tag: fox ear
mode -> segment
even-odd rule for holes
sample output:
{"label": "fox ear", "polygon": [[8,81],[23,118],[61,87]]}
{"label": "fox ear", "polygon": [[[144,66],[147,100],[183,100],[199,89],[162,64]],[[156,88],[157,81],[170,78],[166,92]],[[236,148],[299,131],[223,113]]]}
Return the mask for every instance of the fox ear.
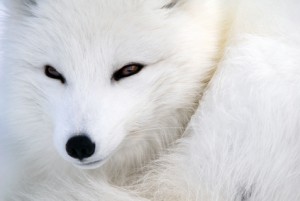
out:
{"label": "fox ear", "polygon": [[180,0],[172,0],[168,2],[167,1],[167,5],[166,3],[162,8],[167,9],[173,8],[178,2]]}
{"label": "fox ear", "polygon": [[37,5],[37,0],[0,0],[3,1],[4,5],[9,11],[10,12],[24,13],[28,13],[29,12],[31,7]]}
{"label": "fox ear", "polygon": [[170,9],[180,4],[181,4],[187,0],[170,0],[161,8],[166,9]]}

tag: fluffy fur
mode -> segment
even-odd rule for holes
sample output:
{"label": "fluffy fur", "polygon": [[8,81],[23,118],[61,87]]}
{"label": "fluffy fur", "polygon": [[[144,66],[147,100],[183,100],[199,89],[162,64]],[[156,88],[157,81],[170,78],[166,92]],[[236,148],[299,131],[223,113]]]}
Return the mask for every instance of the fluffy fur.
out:
{"label": "fluffy fur", "polygon": [[[50,1],[11,0],[5,1],[9,16],[6,22],[4,46],[5,50],[1,91],[1,152],[1,180],[6,182],[1,184],[1,200],[8,201],[119,201],[184,201],[266,201],[300,201],[300,175],[299,102],[300,50],[299,29],[297,25],[299,2],[287,3],[282,0],[271,1],[267,0],[259,1],[181,0],[177,1],[157,0],[146,1],[142,0],[97,0],[89,2],[84,0],[54,0]],[[91,166],[86,166],[67,155],[65,148],[66,141],[72,136],[84,131],[96,142],[97,151],[89,160],[103,159],[102,163]],[[112,72],[131,62],[141,62],[147,66],[138,74],[117,82],[111,80]],[[43,71],[46,64],[54,65],[66,78],[67,86],[45,76]]]}

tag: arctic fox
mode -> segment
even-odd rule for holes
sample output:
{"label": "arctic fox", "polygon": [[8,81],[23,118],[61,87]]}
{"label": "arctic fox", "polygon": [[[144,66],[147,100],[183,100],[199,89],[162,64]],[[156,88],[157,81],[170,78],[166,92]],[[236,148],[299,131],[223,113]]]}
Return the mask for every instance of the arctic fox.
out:
{"label": "arctic fox", "polygon": [[[299,153],[299,141],[294,132],[273,128],[276,140],[272,139],[272,131],[267,130],[269,124],[263,119],[259,123],[244,127],[242,123],[232,120],[237,112],[245,114],[237,117],[245,121],[249,120],[247,107],[233,105],[236,109],[221,110],[223,105],[213,98],[235,94],[230,90],[212,90],[223,82],[217,79],[221,73],[221,67],[238,65],[241,60],[248,63],[247,51],[255,50],[251,58],[254,66],[265,60],[255,44],[260,44],[268,50],[275,50],[275,35],[283,28],[287,38],[292,38],[294,33],[291,17],[274,22],[272,12],[284,16],[290,12],[283,1],[252,1],[190,0],[53,0],[49,1],[33,0],[4,0],[8,15],[4,37],[4,52],[3,75],[1,79],[1,127],[1,201],[197,201],[244,201],[252,200],[293,201],[300,200]],[[290,63],[282,63],[293,70],[299,50],[286,48],[286,52],[293,52],[278,60],[289,58]],[[288,147],[280,138],[284,133],[294,139]],[[276,158],[282,159],[273,170],[271,165],[276,162]],[[254,106],[259,105],[259,99],[253,98]],[[284,143],[279,150],[273,143]],[[288,185],[283,185],[286,180],[285,176],[290,178]],[[239,85],[227,85],[232,90]],[[292,121],[300,118],[297,112]],[[254,115],[256,107],[249,107]],[[224,103],[233,104],[225,98]],[[228,121],[222,123],[221,117]],[[265,65],[274,65],[265,61]],[[263,9],[256,9],[259,4]],[[231,61],[230,57],[239,59]],[[243,135],[235,135],[239,131]]]}

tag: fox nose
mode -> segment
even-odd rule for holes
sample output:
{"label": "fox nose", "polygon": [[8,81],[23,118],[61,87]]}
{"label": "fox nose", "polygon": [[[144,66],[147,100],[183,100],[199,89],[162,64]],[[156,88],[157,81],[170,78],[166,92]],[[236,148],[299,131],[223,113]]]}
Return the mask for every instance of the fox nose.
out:
{"label": "fox nose", "polygon": [[66,145],[66,150],[69,156],[70,156],[73,158],[81,160],[85,158],[87,158],[93,155],[95,151],[95,143],[92,142],[90,138],[85,135],[79,135],[81,136],[76,136],[69,139]]}

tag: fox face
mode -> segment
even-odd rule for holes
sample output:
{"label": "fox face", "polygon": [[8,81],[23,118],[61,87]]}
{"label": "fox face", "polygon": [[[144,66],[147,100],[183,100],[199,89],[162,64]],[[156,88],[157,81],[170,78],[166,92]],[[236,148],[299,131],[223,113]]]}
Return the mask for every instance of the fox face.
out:
{"label": "fox face", "polygon": [[[10,95],[6,95],[5,106],[7,117],[10,132],[17,136],[31,140],[20,146],[29,147],[31,143],[37,143],[35,151],[43,154],[54,151],[65,160],[80,168],[97,168],[108,161],[129,162],[136,160],[144,160],[146,154],[150,159],[159,151],[169,146],[182,134],[197,105],[213,62],[215,41],[207,35],[213,35],[192,11],[192,1],[177,1],[157,0],[153,1],[135,0],[125,1],[97,0],[88,2],[84,0],[61,0],[45,1],[14,0],[7,2],[10,16],[7,22],[6,39],[5,86]],[[127,154],[126,159],[118,157],[118,153]]]}

